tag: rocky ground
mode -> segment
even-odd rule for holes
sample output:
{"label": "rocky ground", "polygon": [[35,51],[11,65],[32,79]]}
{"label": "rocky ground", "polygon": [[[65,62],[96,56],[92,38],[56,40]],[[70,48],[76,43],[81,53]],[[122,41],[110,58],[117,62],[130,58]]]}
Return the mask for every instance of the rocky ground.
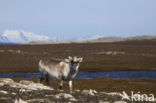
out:
{"label": "rocky ground", "polygon": [[[33,82],[34,81],[21,80],[18,82],[13,81],[12,79],[6,78],[1,78],[0,81],[0,103],[80,103],[78,102],[83,103],[131,103],[130,101],[126,100],[121,101],[123,95],[122,93],[114,92],[97,92],[97,91],[92,89],[86,90],[75,90],[71,91],[65,90],[55,90],[42,84]],[[143,103],[147,103],[149,102],[145,102]],[[133,103],[135,103],[134,101]],[[139,103],[138,101],[137,103]],[[152,103],[154,103],[153,101]]]}

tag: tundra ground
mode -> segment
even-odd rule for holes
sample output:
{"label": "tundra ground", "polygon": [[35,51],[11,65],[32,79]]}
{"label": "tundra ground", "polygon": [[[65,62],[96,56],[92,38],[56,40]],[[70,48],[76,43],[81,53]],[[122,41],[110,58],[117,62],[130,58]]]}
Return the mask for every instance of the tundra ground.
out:
{"label": "tundra ground", "polygon": [[[103,91],[104,92],[118,92],[122,93],[124,91],[128,93],[132,93],[130,92],[133,91],[135,93],[139,92],[148,94],[152,94],[151,93],[156,95],[156,79],[121,79],[105,78],[96,78],[92,79],[74,79],[73,82],[73,89],[85,90],[86,88],[86,90],[91,89],[95,90],[99,92]],[[18,78],[14,78],[12,79],[18,82],[21,80],[25,80],[32,81],[37,82],[35,83],[39,82],[39,79],[30,79]],[[55,88],[53,89],[58,90],[59,86],[57,82],[51,81],[50,80],[51,88]],[[69,87],[67,82],[64,82],[63,86],[63,90],[69,90]],[[44,84],[45,85],[44,81],[42,84]]]}
{"label": "tundra ground", "polygon": [[108,43],[94,43],[64,44],[60,44],[38,45],[0,45],[0,73],[9,73],[14,72],[19,73],[38,72],[38,63],[40,59],[44,58],[63,59],[68,57],[69,56],[79,56],[84,58],[84,60],[79,69],[80,72],[101,72],[110,71],[108,72],[115,71],[151,71],[156,70],[156,41],[132,41],[134,42],[130,42]]}
{"label": "tundra ground", "polygon": [[[38,72],[38,61],[43,58],[63,59],[69,56],[79,56],[84,58],[84,60],[80,67],[79,72],[101,72],[110,71],[108,72],[115,71],[156,71],[156,41],[134,41],[132,42],[109,43],[91,43],[67,44],[60,44],[38,45],[0,45],[0,73],[29,73]],[[127,94],[134,90],[134,93],[140,92],[141,93],[152,94],[156,95],[156,79],[121,79],[101,78],[96,78],[92,79],[74,79],[73,84],[74,89],[85,90],[93,89],[99,92],[117,92],[122,93],[124,90]],[[50,81],[50,83],[54,89],[58,89],[58,83]],[[63,90],[68,90],[67,83],[64,83]],[[19,81],[25,78],[14,78],[15,81]],[[38,79],[28,79],[33,81],[38,83]],[[6,91],[8,87],[4,88],[1,88],[1,90],[6,89]],[[43,95],[45,95],[43,91]]]}
{"label": "tundra ground", "polygon": [[[52,103],[50,102],[56,103],[61,102],[65,103],[69,102],[74,103],[106,103],[104,102],[111,103],[132,103],[132,101],[125,99],[121,102],[122,99],[123,91],[129,95],[130,97],[131,95],[131,91],[135,92],[133,93],[135,94],[139,92],[139,94],[146,94],[149,96],[151,95],[149,94],[156,95],[156,88],[155,90],[156,84],[156,80],[154,79],[116,79],[102,78],[98,78],[86,80],[78,79],[74,79],[74,90],[70,92],[65,82],[65,86],[62,91],[58,91],[58,86],[55,82],[51,82],[53,88],[42,85],[44,84],[37,83],[38,79],[32,79],[26,80],[21,78],[19,79],[15,78],[13,82],[11,79],[5,79],[1,78],[0,81],[0,102],[3,103],[13,103],[11,102],[20,103]],[[145,101],[141,102],[133,101],[133,103],[155,103],[156,101],[155,102],[151,102]],[[31,81],[33,80],[34,82]]]}

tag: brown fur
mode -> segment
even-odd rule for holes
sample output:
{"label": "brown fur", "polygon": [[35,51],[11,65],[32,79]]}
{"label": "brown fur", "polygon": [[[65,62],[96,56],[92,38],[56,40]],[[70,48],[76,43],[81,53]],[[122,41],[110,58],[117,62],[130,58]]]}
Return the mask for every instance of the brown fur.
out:
{"label": "brown fur", "polygon": [[42,59],[42,63],[43,65],[56,64],[60,62],[60,60],[54,59],[50,58],[52,59]]}
{"label": "brown fur", "polygon": [[[65,66],[65,60],[51,59],[42,59],[42,63],[41,61],[42,65],[44,65],[50,67],[51,67],[58,66],[56,65],[60,66],[60,70],[62,71],[62,68],[63,70]],[[61,66],[59,65],[57,65],[61,62],[64,62]]]}

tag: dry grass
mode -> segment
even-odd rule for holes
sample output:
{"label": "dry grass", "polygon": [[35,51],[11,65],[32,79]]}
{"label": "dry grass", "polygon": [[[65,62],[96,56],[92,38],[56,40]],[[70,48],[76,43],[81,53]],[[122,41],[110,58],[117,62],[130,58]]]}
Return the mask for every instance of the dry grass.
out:
{"label": "dry grass", "polygon": [[[81,72],[93,72],[97,71],[101,72],[108,71],[126,71],[131,70],[129,71],[140,70],[140,71],[147,70],[151,70],[156,68],[156,62],[155,64],[156,58],[156,41],[134,41],[136,42],[132,42],[110,43],[106,43],[74,44],[60,44],[38,45],[0,45],[0,73],[17,72],[38,72],[38,61],[43,58],[54,58],[61,59],[65,58],[70,55],[73,56],[80,56],[84,58],[84,62],[81,64],[80,69]],[[111,54],[110,51],[116,52],[116,50],[120,54]],[[123,55],[119,52],[124,52]],[[102,53],[106,51],[106,54]]]}

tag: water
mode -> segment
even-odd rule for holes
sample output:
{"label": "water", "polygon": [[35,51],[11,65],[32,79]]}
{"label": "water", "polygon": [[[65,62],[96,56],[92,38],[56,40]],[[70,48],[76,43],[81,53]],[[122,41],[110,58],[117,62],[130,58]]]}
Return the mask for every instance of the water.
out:
{"label": "water", "polygon": [[[81,72],[77,74],[76,78],[86,79],[90,79],[100,77],[115,78],[147,78],[156,79],[156,72],[140,71],[123,71],[119,72]],[[40,77],[40,73],[1,73],[0,76],[0,78],[38,78]]]}
{"label": "water", "polygon": [[92,73],[87,72],[83,72],[78,74],[77,77],[77,78],[88,79],[99,77],[115,78],[132,78],[130,79],[135,78],[145,78],[156,79],[156,72],[141,71],[123,71],[119,72],[90,72]]}

